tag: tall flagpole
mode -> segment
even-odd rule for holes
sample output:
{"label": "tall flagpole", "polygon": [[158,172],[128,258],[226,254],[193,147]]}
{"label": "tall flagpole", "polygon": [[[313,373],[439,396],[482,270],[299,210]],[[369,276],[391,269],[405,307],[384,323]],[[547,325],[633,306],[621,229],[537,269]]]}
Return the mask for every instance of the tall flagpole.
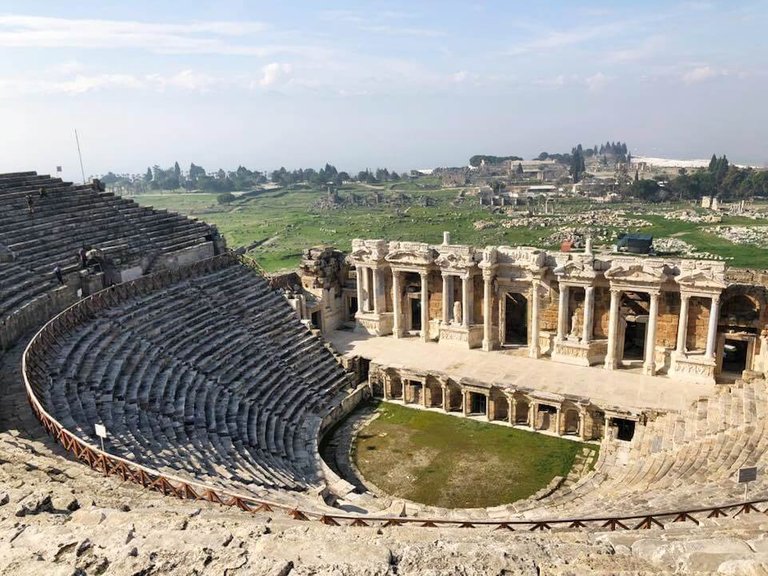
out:
{"label": "tall flagpole", "polygon": [[84,186],[86,183],[81,152],[78,134],[76,128],[75,130],[75,134],[79,159],[81,169],[81,173]]}

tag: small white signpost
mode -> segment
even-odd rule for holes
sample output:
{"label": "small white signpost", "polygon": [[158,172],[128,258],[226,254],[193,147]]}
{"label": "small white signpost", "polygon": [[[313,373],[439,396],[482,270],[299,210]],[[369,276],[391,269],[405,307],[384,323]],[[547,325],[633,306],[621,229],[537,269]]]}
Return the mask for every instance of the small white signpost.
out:
{"label": "small white signpost", "polygon": [[97,423],[95,426],[95,434],[100,438],[101,442],[101,448],[104,452],[104,440],[107,436],[107,432],[106,427],[102,424]]}
{"label": "small white signpost", "polygon": [[745,493],[744,500],[747,501],[748,486],[749,482],[755,481],[757,478],[757,467],[748,467],[739,469],[737,483],[744,483],[745,487]]}

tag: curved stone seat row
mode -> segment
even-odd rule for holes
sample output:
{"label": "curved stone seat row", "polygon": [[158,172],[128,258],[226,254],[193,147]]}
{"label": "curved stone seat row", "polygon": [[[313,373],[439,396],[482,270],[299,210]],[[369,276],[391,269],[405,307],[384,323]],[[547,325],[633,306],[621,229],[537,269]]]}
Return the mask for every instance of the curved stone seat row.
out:
{"label": "curved stone seat row", "polygon": [[[153,255],[166,254],[194,246],[208,240],[212,232],[208,225],[176,214],[146,208],[112,194],[95,191],[89,186],[77,186],[31,172],[0,175],[0,292],[3,296],[0,306],[0,318],[57,286],[51,270],[58,264],[65,273],[79,269],[78,251],[82,246],[97,247],[118,267],[124,268],[150,261]],[[32,197],[33,210],[30,214],[27,198]],[[41,188],[45,188],[45,197],[38,195]]]}
{"label": "curved stone seat row", "polygon": [[765,381],[758,380],[722,387],[712,398],[699,400],[684,414],[666,414],[643,426],[637,426],[634,438],[628,445],[604,444],[594,471],[568,489],[558,491],[551,497],[540,503],[541,507],[535,511],[536,516],[550,516],[555,512],[559,515],[600,509],[607,514],[626,514],[634,511],[693,508],[738,500],[744,497],[744,487],[735,481],[741,467],[758,466],[758,480],[751,488],[755,496],[768,492],[768,482],[762,480],[765,470],[768,436],[765,424],[768,395]]}
{"label": "curved stone seat row", "polygon": [[350,381],[327,347],[300,323],[283,297],[269,288],[265,280],[243,265],[231,265],[220,270],[125,300],[114,306],[94,311],[85,322],[79,323],[34,358],[33,370],[43,405],[64,427],[90,443],[98,444],[93,425],[103,423],[110,434],[105,444],[106,451],[172,475],[185,476],[211,485],[261,496],[269,489],[304,491],[322,487],[316,444],[321,418],[342,399]]}

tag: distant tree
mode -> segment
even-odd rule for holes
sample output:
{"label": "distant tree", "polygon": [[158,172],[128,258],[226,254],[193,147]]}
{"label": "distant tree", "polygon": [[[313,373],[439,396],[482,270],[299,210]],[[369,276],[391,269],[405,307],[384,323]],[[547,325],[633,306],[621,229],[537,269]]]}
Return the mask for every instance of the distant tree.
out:
{"label": "distant tree", "polygon": [[236,199],[236,196],[230,192],[225,192],[217,195],[217,202],[220,204],[225,204],[230,203]]}
{"label": "distant tree", "polygon": [[519,161],[516,168],[516,175],[520,178],[522,178],[524,174],[524,170],[521,163]]}
{"label": "distant tree", "polygon": [[177,161],[174,164],[174,174],[177,179],[180,179],[181,177],[181,170],[179,165]]}
{"label": "distant tree", "polygon": [[194,181],[198,178],[207,175],[203,167],[195,165],[195,164],[191,162],[189,170],[189,178]]}
{"label": "distant tree", "polygon": [[549,154],[546,152],[542,152],[537,156],[536,160],[541,161],[546,160],[549,158]]}
{"label": "distant tree", "polygon": [[151,182],[153,178],[153,174],[152,169],[148,167],[146,172],[144,176],[144,181],[147,183]]}
{"label": "distant tree", "polygon": [[658,202],[660,199],[660,193],[661,189],[658,182],[654,180],[644,179],[633,182],[629,190],[629,194],[636,199],[646,202]]}
{"label": "distant tree", "polygon": [[581,143],[574,150],[573,148],[570,166],[570,171],[574,184],[580,181],[582,176],[585,171],[585,165],[583,149]]}

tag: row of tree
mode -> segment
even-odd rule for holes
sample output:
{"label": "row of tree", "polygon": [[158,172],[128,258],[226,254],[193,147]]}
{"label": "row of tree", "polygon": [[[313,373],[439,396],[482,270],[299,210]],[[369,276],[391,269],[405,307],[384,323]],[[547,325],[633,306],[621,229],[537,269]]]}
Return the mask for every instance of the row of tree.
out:
{"label": "row of tree", "polygon": [[351,175],[346,172],[337,170],[335,166],[327,164],[319,170],[310,169],[300,169],[289,171],[283,167],[271,173],[271,181],[284,186],[301,183],[320,185],[332,184],[338,186],[345,182],[354,181],[372,184],[395,181],[399,181],[402,177],[395,171],[390,171],[386,168],[378,168],[374,171],[368,169],[361,171],[356,175]]}
{"label": "row of tree", "polygon": [[768,196],[768,171],[742,168],[729,163],[725,155],[721,157],[712,156],[708,169],[689,173],[682,168],[678,176],[666,182],[659,179],[637,179],[627,190],[627,196],[649,202],[659,202],[669,200],[698,200],[705,196],[716,197],[720,200],[731,201]]}
{"label": "row of tree", "polygon": [[524,158],[517,156],[504,156],[482,155],[473,155],[469,160],[470,166],[477,168],[482,164],[501,164],[510,161],[520,161]]}
{"label": "row of tree", "polygon": [[250,170],[241,165],[234,171],[218,170],[212,173],[207,172],[203,167],[192,163],[186,173],[182,171],[179,164],[175,161],[174,166],[164,169],[157,165],[151,167],[140,177],[117,175],[112,172],[102,176],[101,180],[105,185],[135,192],[150,190],[173,190],[182,189],[213,193],[225,193],[240,190],[252,189],[270,181],[283,186],[304,183],[323,186],[330,183],[338,186],[347,181],[358,181],[372,184],[400,180],[401,176],[397,172],[382,168],[361,171],[356,175],[351,175],[346,172],[337,170],[335,166],[328,164],[318,170],[310,168],[289,171],[282,167],[268,175],[264,172]]}

